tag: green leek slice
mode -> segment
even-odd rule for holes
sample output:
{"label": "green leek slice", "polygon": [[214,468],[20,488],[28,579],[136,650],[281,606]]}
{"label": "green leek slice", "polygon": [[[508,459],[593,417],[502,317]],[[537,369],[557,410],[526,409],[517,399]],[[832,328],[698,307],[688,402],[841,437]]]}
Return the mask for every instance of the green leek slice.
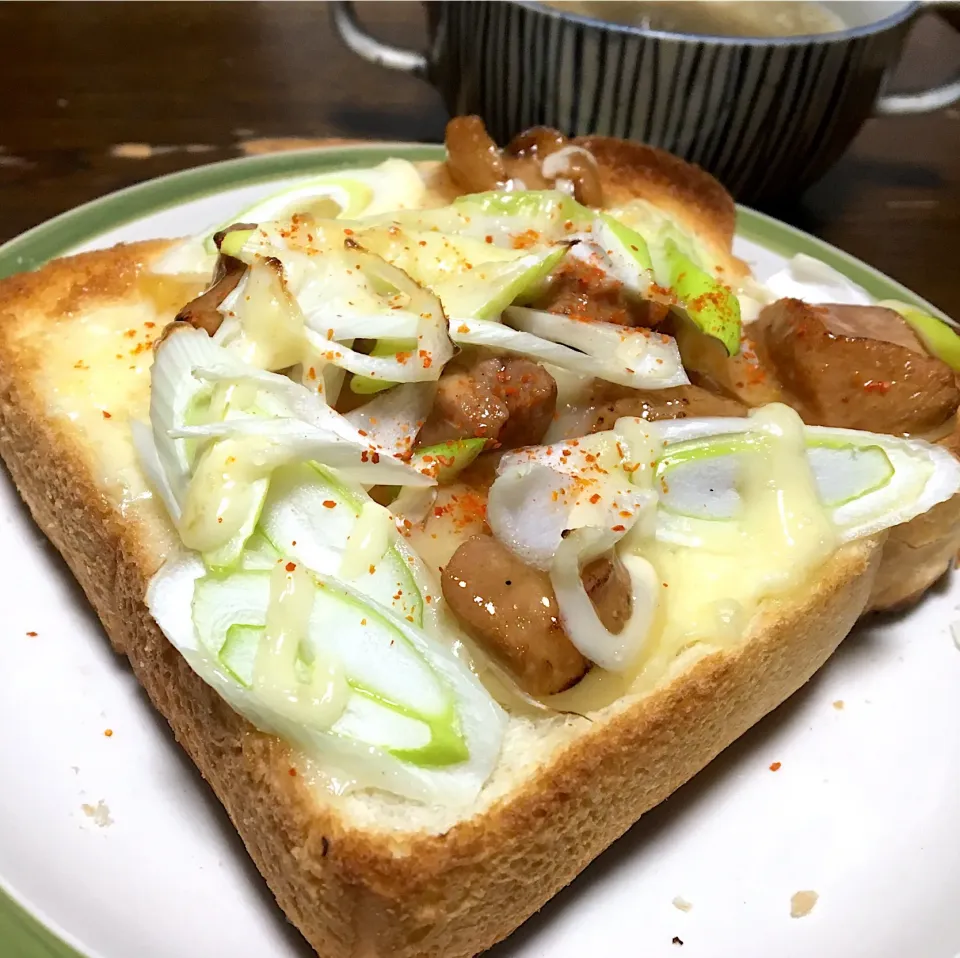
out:
{"label": "green leek slice", "polygon": [[[315,656],[331,656],[343,667],[349,687],[362,700],[351,705],[333,726],[332,731],[372,741],[405,762],[434,768],[461,762],[469,757],[449,690],[405,636],[373,603],[368,604],[318,582],[309,624],[309,647],[301,649],[296,669],[308,676]],[[237,573],[228,577],[206,576],[195,581],[192,618],[199,638],[231,676],[246,689],[256,688],[257,654],[268,612],[270,571]],[[415,725],[425,727],[418,737]],[[410,734],[421,740],[411,744]]]}
{"label": "green leek slice", "polygon": [[415,453],[411,465],[436,479],[439,485],[449,484],[476,459],[488,444],[488,440],[483,438],[461,438],[421,448]]}
{"label": "green leek slice", "polygon": [[917,308],[899,301],[888,300],[877,302],[878,306],[889,308],[899,313],[912,328],[931,354],[946,363],[954,370],[960,371],[960,336],[954,327],[940,319],[923,312]]}
{"label": "green leek slice", "polygon": [[731,356],[739,351],[741,323],[739,300],[729,288],[700,268],[682,252],[673,240],[668,239],[664,245],[665,259],[669,273],[666,285],[672,288],[692,322],[703,332],[719,340]]}
{"label": "green leek slice", "polygon": [[[393,382],[355,374],[350,380],[349,388],[354,394],[363,395],[371,395],[388,390],[397,384]],[[376,357],[389,356],[402,352],[415,350],[417,346],[416,340],[398,340],[385,338],[377,340],[369,354]]]}
{"label": "green leek slice", "polygon": [[[349,538],[368,498],[361,488],[351,489],[330,471],[314,463],[281,468],[274,473],[270,490],[260,518],[260,529],[277,553],[290,557],[315,573],[339,576]],[[396,545],[391,545],[382,556],[367,563],[373,569],[348,582],[354,589],[418,626],[422,623],[424,601],[411,567]]]}

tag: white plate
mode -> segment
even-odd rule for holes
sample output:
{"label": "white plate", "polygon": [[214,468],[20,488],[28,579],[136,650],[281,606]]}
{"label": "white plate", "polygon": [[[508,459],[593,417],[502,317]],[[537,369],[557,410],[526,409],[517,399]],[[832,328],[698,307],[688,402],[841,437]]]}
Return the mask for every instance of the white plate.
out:
{"label": "white plate", "polygon": [[[738,958],[906,958],[953,958],[960,953],[960,656],[948,630],[960,604],[960,582],[943,581],[912,613],[862,623],[812,682],[641,822],[517,933],[491,952],[501,958],[583,958],[587,956]],[[313,954],[278,910],[225,815],[120,658],[114,656],[92,611],[57,554],[36,530],[9,481],[1,482],[0,501],[5,547],[0,553],[0,593],[6,632],[0,645],[0,786],[0,886],[60,939],[88,958],[289,958]],[[221,166],[213,194],[139,217],[93,237],[84,235],[158,204],[213,184],[211,169],[189,176],[135,190],[122,208],[82,210],[1,251],[28,264],[63,247],[63,236],[83,237],[75,249],[192,231],[228,216],[277,184],[235,187],[236,182],[353,159],[354,153],[303,154],[295,168],[289,158]],[[764,277],[783,265],[783,252],[803,251],[828,259],[880,296],[906,298],[902,288],[825,245],[757,215],[743,211],[736,249]],[[42,943],[8,909],[0,953],[19,957],[64,954],[48,935]],[[791,896],[809,890],[819,897],[807,917],[791,918]]]}

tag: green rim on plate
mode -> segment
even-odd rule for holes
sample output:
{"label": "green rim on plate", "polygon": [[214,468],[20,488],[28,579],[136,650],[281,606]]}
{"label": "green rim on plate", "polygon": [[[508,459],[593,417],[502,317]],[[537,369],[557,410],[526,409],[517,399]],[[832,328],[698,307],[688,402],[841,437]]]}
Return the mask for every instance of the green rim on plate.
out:
{"label": "green rim on plate", "polygon": [[[443,159],[444,151],[439,145],[409,143],[377,144],[367,146],[331,147],[242,158],[209,164],[150,180],[94,200],[54,218],[0,246],[0,278],[36,268],[107,231],[156,212],[224,190],[283,177],[317,173],[335,169],[375,164],[395,155],[414,161]],[[943,316],[940,310],[891,278],[832,245],[756,211],[737,206],[737,231],[741,236],[786,256],[801,252],[817,257],[845,274],[878,299],[900,299]]]}
{"label": "green rim on plate", "polygon": [[[106,232],[159,211],[224,190],[280,178],[377,163],[394,155],[414,161],[443,159],[443,148],[435,145],[397,143],[325,148],[266,155],[218,162],[151,180],[90,202],[45,222],[0,247],[0,278],[39,267]],[[826,262],[863,287],[873,298],[904,300],[941,317],[941,311],[889,277],[835,247],[756,211],[738,206],[737,231],[742,237],[787,257],[802,252]],[[0,956],[12,958],[81,958],[79,952],[65,942],[24,904],[17,901],[0,887]]]}
{"label": "green rim on plate", "polygon": [[6,958],[84,958],[80,954],[53,932],[36,916],[21,906],[0,887],[0,953]]}

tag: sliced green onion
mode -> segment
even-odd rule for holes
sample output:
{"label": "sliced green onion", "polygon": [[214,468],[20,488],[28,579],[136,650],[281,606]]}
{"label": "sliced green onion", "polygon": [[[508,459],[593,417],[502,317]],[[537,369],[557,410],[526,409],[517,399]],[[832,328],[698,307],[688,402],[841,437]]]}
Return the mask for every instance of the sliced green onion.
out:
{"label": "sliced green onion", "polygon": [[725,347],[729,355],[734,355],[739,351],[741,323],[739,301],[730,289],[693,263],[691,259],[684,255],[673,240],[667,239],[664,249],[669,274],[665,285],[671,287],[681,302],[688,316],[701,331],[719,340]]}

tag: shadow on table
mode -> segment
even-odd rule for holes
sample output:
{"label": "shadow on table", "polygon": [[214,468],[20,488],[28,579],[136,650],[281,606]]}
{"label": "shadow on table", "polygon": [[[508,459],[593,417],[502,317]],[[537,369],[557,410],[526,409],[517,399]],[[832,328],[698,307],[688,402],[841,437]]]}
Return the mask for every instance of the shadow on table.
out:
{"label": "shadow on table", "polygon": [[814,235],[822,236],[826,226],[835,224],[846,212],[862,203],[864,197],[871,197],[871,202],[883,207],[887,195],[910,190],[935,191],[943,187],[943,175],[935,169],[921,164],[848,156],[805,192],[795,196],[785,196],[762,205],[762,211]]}

